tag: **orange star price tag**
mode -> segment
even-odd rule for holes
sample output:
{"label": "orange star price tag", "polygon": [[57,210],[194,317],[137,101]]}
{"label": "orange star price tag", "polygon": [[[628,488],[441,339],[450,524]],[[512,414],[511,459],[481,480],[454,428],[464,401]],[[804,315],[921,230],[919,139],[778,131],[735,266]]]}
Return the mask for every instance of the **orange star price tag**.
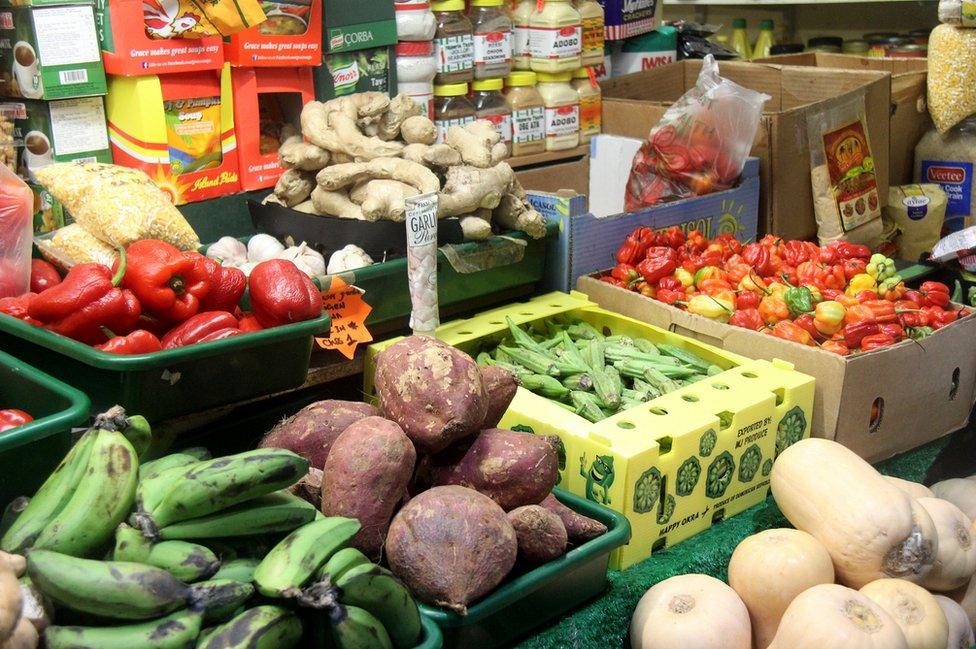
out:
{"label": "orange star price tag", "polygon": [[337,276],[333,278],[328,290],[322,291],[323,307],[331,316],[331,329],[328,337],[315,337],[316,342],[321,348],[337,350],[349,359],[353,359],[358,344],[371,342],[373,338],[365,325],[365,321],[373,308],[363,300],[362,293],[357,287],[351,286]]}

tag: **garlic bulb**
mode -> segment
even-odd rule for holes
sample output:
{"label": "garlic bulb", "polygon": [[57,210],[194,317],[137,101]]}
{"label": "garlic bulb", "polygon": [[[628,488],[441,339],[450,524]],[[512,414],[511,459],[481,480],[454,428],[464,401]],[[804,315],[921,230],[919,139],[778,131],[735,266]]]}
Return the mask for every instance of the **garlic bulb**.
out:
{"label": "garlic bulb", "polygon": [[283,252],[285,248],[277,239],[270,235],[262,233],[250,238],[247,245],[247,261],[252,262],[260,262],[276,258]]}
{"label": "garlic bulb", "polygon": [[230,236],[224,236],[207,249],[206,257],[219,261],[222,265],[236,267],[240,266],[248,261],[248,250],[245,244]]}
{"label": "garlic bulb", "polygon": [[332,274],[339,273],[363,267],[368,266],[374,263],[371,257],[361,248],[353,244],[349,244],[333,253],[330,257],[327,269],[327,274]]}
{"label": "garlic bulb", "polygon": [[326,264],[323,256],[303,242],[298,246],[293,246],[286,249],[277,258],[290,260],[295,263],[298,268],[310,276],[315,276],[324,275],[326,270]]}

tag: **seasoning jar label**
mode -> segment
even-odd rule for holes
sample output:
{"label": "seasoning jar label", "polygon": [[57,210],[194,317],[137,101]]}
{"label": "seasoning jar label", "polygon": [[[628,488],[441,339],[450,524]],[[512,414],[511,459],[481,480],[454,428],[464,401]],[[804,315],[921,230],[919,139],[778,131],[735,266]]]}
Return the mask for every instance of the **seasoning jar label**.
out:
{"label": "seasoning jar label", "polygon": [[600,95],[595,94],[580,98],[579,116],[580,126],[580,130],[584,132],[600,132],[602,125],[602,101]]}
{"label": "seasoning jar label", "polygon": [[583,52],[588,52],[599,51],[602,55],[604,48],[604,27],[603,20],[597,16],[592,18],[582,18],[582,43],[581,47]]}
{"label": "seasoning jar label", "polygon": [[436,64],[438,73],[449,73],[469,70],[474,68],[474,41],[471,34],[462,34],[462,35],[438,38],[434,40]]}
{"label": "seasoning jar label", "polygon": [[914,221],[923,219],[928,213],[928,206],[931,201],[924,193],[923,189],[918,185],[907,185],[902,188],[905,196],[902,200],[902,204],[906,209],[906,213],[909,219]]}
{"label": "seasoning jar label", "polygon": [[880,216],[878,191],[874,163],[863,122],[858,120],[845,126],[824,132],[822,136],[826,163],[832,192],[841,218],[841,224],[845,233]]}
{"label": "seasoning jar label", "polygon": [[948,198],[946,216],[968,216],[972,215],[973,163],[969,162],[926,160],[921,160],[921,174],[922,182],[935,183],[942,187]]}
{"label": "seasoning jar label", "polygon": [[526,26],[516,26],[513,31],[513,50],[514,56],[530,56],[530,49],[529,42],[531,30]]}
{"label": "seasoning jar label", "polygon": [[456,118],[444,120],[434,120],[435,125],[437,132],[437,143],[444,143],[446,139],[447,130],[452,126],[464,126],[476,120],[474,116],[468,116],[466,117]]}
{"label": "seasoning jar label", "polygon": [[574,57],[580,55],[582,46],[582,29],[580,25],[551,28],[543,27],[530,27],[529,42],[530,55],[534,58],[555,60]]}
{"label": "seasoning jar label", "polygon": [[474,60],[476,65],[505,63],[510,61],[512,57],[512,31],[496,31],[474,34]]}
{"label": "seasoning jar label", "polygon": [[570,105],[545,108],[545,132],[547,138],[554,138],[569,135],[576,133],[580,130],[580,109],[579,104],[574,104]]}
{"label": "seasoning jar label", "polygon": [[434,96],[432,92],[414,93],[406,93],[421,109],[421,115],[429,119],[433,119],[434,112],[433,105]]}
{"label": "seasoning jar label", "polygon": [[501,135],[503,143],[508,144],[512,143],[513,132],[512,115],[508,114],[497,114],[495,115],[486,115],[478,118],[489,121],[494,125],[496,130]]}
{"label": "seasoning jar label", "polygon": [[519,144],[531,143],[543,140],[545,137],[545,109],[542,107],[533,107],[520,110],[514,111],[512,115],[512,134],[514,143]]}

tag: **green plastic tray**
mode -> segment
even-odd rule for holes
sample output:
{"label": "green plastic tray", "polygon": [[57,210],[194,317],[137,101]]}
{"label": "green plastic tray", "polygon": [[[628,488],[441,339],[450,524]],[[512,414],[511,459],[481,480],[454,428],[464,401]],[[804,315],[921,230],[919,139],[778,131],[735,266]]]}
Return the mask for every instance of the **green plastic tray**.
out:
{"label": "green plastic tray", "polygon": [[607,585],[607,571],[611,552],[629,541],[631,534],[630,524],[624,516],[596,503],[583,499],[557,488],[553,493],[563,503],[575,511],[604,523],[608,529],[607,533],[569,551],[566,555],[507,581],[486,597],[468,608],[468,614],[464,616],[421,603],[421,612],[436,622],[444,634],[444,647],[489,649],[507,645],[600,594]]}
{"label": "green plastic tray", "polygon": [[133,414],[142,414],[152,423],[301,386],[306,378],[314,335],[324,335],[329,329],[329,316],[324,314],[318,318],[216,341],[143,355],[118,355],[106,353],[74,340],[28,324],[12,317],[0,314],[0,347],[57,378],[87,393],[94,411],[102,411],[117,403]]}
{"label": "green plastic tray", "polygon": [[15,497],[33,494],[69,449],[71,441],[71,429],[84,423],[88,419],[90,403],[86,395],[6,353],[0,352],[0,408],[19,408],[29,413],[35,420],[27,424],[0,434],[0,509]]}
{"label": "green plastic tray", "polygon": [[422,615],[421,618],[423,632],[422,641],[413,649],[440,649],[443,645],[443,636],[437,624],[427,616]]}

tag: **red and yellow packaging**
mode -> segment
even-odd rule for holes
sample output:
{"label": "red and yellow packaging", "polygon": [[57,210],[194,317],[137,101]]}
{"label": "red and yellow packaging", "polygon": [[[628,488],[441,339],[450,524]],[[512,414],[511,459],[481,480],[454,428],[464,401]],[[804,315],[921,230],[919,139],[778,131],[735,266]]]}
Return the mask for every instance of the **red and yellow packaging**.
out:
{"label": "red and yellow packaging", "polygon": [[296,67],[291,69],[268,68],[232,68],[233,96],[235,123],[241,126],[237,133],[240,176],[240,184],[245,191],[274,186],[282,172],[277,153],[279,145],[281,127],[288,123],[298,126],[303,105],[314,100],[314,87],[311,69],[307,67]]}
{"label": "red and yellow packaging", "polygon": [[133,77],[110,77],[106,102],[110,143],[114,163],[144,170],[178,205],[203,200],[240,191],[230,65],[225,65],[221,71]]}
{"label": "red and yellow packaging", "polygon": [[257,67],[277,67],[318,66],[322,64],[322,50],[323,0],[266,0],[263,4],[267,18],[265,22],[230,37],[224,46],[225,58],[234,66]]}

